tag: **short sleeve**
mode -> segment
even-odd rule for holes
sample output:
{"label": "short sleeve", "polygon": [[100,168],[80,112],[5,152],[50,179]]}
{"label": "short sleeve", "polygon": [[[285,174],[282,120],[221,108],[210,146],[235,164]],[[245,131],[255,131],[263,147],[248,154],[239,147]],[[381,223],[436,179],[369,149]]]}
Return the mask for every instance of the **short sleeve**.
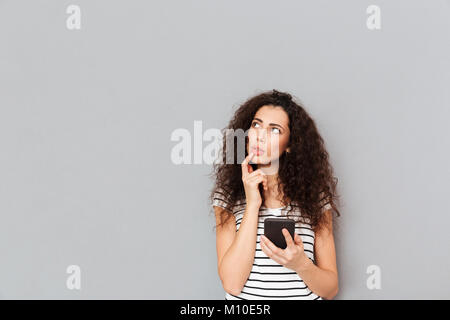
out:
{"label": "short sleeve", "polygon": [[212,206],[216,206],[221,207],[226,209],[228,205],[227,196],[226,198],[226,193],[223,189],[219,188],[214,192],[213,202],[212,200]]}
{"label": "short sleeve", "polygon": [[332,207],[329,198],[325,197],[325,194],[322,192],[320,196],[320,206],[323,212],[324,211],[328,210],[333,208]]}

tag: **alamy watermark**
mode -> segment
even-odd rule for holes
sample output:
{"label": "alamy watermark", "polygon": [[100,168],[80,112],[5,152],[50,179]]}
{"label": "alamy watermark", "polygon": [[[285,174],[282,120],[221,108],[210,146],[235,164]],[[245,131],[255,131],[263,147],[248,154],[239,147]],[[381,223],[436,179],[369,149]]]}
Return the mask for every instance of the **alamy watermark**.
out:
{"label": "alamy watermark", "polygon": [[[203,132],[203,122],[195,119],[194,124],[193,133],[185,128],[177,128],[171,134],[170,140],[178,143],[173,146],[170,154],[171,162],[176,165],[185,164],[238,164],[242,163],[246,156],[246,141],[250,129],[245,130],[241,129],[225,129],[225,139],[221,130],[216,128],[209,128]],[[278,135],[273,135],[270,139],[271,156],[270,169],[278,169],[279,162],[278,154],[279,156],[279,139]],[[225,141],[225,158],[223,152],[223,143]],[[203,145],[206,141],[206,146]]]}

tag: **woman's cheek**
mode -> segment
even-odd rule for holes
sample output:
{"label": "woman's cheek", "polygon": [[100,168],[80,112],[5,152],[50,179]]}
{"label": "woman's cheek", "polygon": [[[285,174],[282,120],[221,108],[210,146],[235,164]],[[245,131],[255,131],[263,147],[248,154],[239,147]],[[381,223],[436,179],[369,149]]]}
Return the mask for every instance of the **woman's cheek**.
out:
{"label": "woman's cheek", "polygon": [[256,139],[255,134],[253,130],[250,130],[248,133],[248,143],[247,148],[249,149],[251,145],[254,145],[256,141]]}
{"label": "woman's cheek", "polygon": [[[268,150],[268,156],[271,158],[279,158],[281,156],[283,148],[284,147],[277,144],[273,145],[273,143]],[[271,150],[274,150],[273,155],[271,151]]]}

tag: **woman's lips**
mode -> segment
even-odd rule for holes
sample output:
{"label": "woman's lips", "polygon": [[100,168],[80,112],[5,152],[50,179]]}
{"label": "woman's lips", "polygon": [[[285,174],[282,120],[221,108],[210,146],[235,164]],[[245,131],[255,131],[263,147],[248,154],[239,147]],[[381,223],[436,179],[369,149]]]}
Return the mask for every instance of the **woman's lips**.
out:
{"label": "woman's lips", "polygon": [[257,147],[252,147],[252,149],[251,149],[254,153],[254,154],[258,156],[263,154],[264,152],[265,151]]}

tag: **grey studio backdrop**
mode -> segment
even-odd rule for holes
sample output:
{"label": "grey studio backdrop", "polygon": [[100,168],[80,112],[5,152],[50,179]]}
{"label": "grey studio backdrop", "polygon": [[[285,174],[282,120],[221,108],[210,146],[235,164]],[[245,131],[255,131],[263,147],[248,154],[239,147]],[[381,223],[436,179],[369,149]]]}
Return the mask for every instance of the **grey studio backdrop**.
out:
{"label": "grey studio backdrop", "polygon": [[[170,140],[174,130],[186,128],[194,142],[194,121],[201,121],[202,130],[225,127],[237,106],[251,95],[274,88],[290,92],[302,101],[316,122],[330,152],[342,200],[338,231],[335,235],[340,291],[335,299],[409,299],[450,298],[449,219],[448,198],[450,175],[449,131],[450,81],[450,2],[441,0],[354,1],[198,1],[80,1],[0,1],[0,299],[224,299],[224,292],[217,274],[214,219],[208,197],[212,184],[210,163],[175,164],[171,152],[178,142]],[[366,24],[370,4],[381,8],[381,29],[369,30]],[[69,5],[77,5],[81,10],[81,29],[67,28]],[[381,271],[381,289],[369,289],[367,269],[374,264]],[[80,289],[70,289],[67,284],[71,264],[80,267]]]}

